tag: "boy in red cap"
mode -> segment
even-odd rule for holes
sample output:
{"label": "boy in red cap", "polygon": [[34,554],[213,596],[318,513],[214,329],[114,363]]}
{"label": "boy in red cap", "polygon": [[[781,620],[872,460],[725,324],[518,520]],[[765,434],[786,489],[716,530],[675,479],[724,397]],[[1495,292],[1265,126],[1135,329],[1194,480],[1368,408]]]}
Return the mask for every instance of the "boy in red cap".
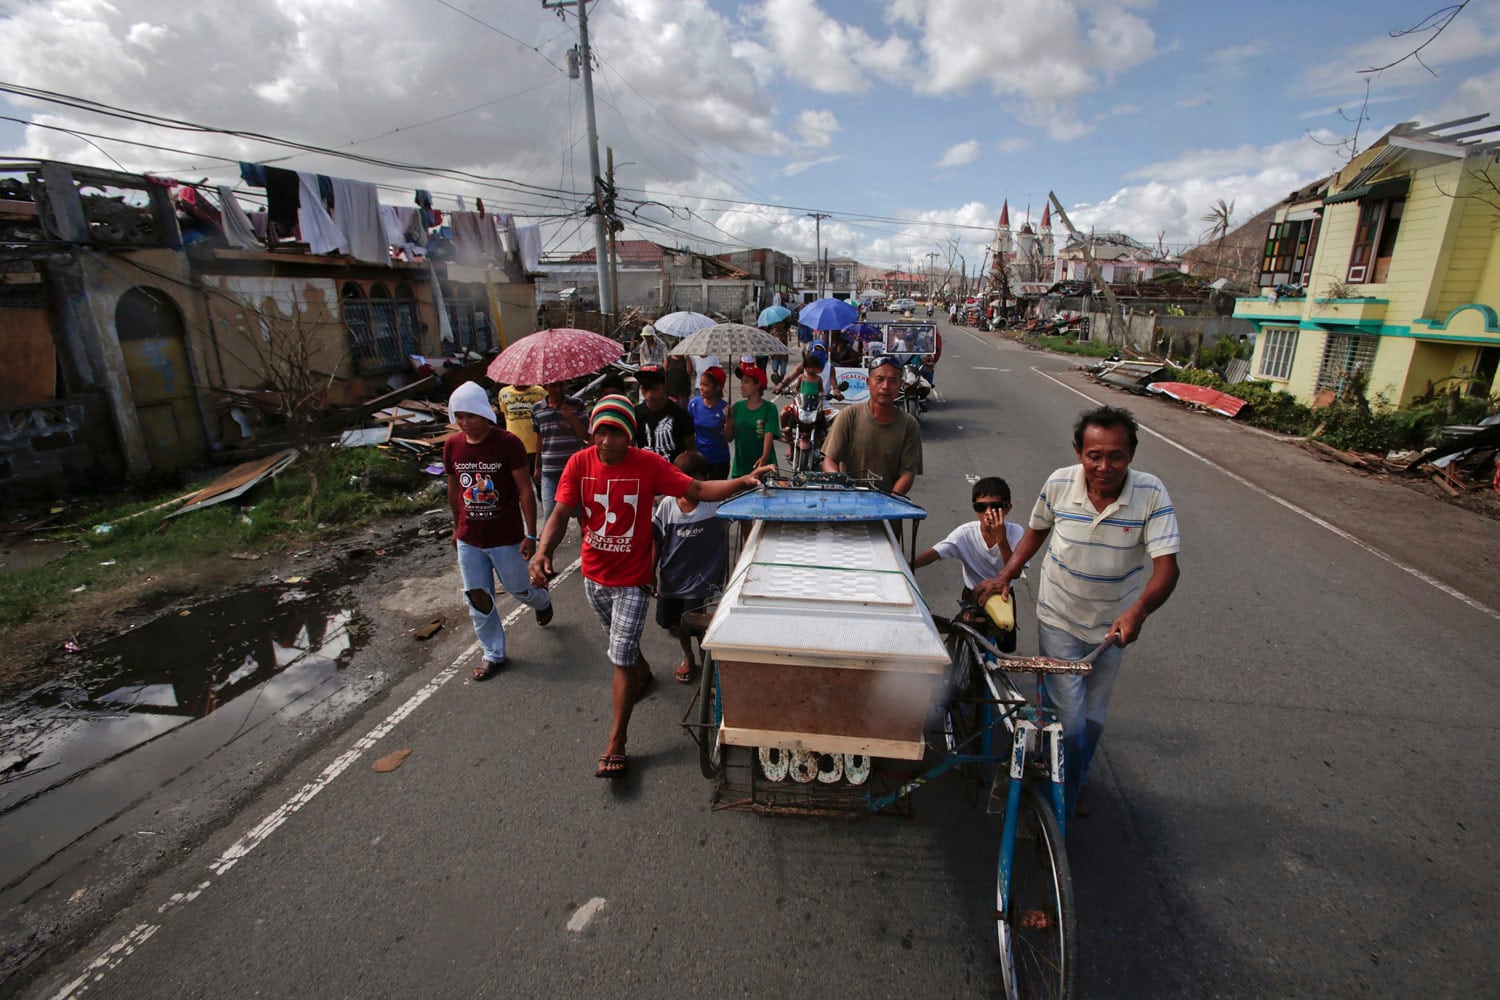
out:
{"label": "boy in red cap", "polygon": [[646,692],[652,679],[649,666],[640,650],[640,638],[648,613],[650,587],[654,578],[653,497],[660,495],[718,502],[758,484],[754,474],[735,479],[706,482],[694,480],[657,454],[631,446],[637,427],[632,401],[621,395],[606,395],[593,406],[589,426],[591,444],[570,457],[558,483],[555,508],[545,524],[539,546],[530,563],[531,583],[544,588],[553,569],[552,557],[572,516],[582,507],[583,540],[581,558],[585,589],[590,604],[609,635],[608,656],[613,668],[613,722],[607,746],[597,763],[596,776],[615,779],[625,773],[627,729],[633,706]]}

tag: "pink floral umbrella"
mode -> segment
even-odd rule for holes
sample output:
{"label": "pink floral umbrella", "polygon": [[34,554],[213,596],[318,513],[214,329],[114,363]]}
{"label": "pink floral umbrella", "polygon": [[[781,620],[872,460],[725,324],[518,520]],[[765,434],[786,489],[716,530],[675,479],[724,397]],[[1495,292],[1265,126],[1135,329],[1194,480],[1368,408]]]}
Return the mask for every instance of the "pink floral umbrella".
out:
{"label": "pink floral umbrella", "polygon": [[592,332],[573,328],[556,328],[539,331],[523,337],[509,346],[491,362],[486,371],[487,376],[496,382],[523,385],[542,385],[555,381],[562,381],[597,371],[620,357],[624,350],[619,342]]}

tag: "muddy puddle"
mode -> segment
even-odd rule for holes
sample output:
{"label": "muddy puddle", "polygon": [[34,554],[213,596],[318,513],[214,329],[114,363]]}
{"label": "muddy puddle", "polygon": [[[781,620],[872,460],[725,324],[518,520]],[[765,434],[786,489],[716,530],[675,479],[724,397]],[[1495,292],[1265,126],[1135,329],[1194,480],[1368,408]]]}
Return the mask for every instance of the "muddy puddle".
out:
{"label": "muddy puddle", "polygon": [[346,595],[318,592],[308,583],[297,585],[283,583],[252,588],[179,612],[174,610],[146,624],[58,660],[51,681],[0,704],[0,816],[36,797],[174,732],[204,728],[203,737],[188,741],[199,755],[233,741],[247,727],[327,684],[346,666],[362,635],[362,623]]}

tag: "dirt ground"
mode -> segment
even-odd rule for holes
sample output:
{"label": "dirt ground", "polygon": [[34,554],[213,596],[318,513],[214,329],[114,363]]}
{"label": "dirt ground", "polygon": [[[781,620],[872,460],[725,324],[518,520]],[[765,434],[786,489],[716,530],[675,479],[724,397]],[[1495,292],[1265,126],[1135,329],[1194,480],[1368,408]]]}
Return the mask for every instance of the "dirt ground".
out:
{"label": "dirt ground", "polygon": [[[352,556],[377,550],[394,552],[423,517],[416,515],[403,519],[391,519],[346,532],[332,533],[312,544],[303,539],[280,550],[263,553],[258,560],[219,559],[189,563],[143,579],[124,588],[84,593],[53,615],[26,623],[0,635],[0,696],[7,696],[38,683],[65,661],[64,644],[71,640],[85,648],[169,613],[179,613],[195,605],[275,577],[311,576]],[[7,540],[6,570],[27,565],[24,541]]]}

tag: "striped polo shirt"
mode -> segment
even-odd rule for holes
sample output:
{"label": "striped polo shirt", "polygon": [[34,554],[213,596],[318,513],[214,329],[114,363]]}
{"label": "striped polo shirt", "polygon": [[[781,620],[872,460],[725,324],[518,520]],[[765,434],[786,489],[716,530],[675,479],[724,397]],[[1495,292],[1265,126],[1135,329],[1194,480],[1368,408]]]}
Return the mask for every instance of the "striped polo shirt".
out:
{"label": "striped polo shirt", "polygon": [[1082,465],[1058,469],[1049,476],[1030,517],[1030,528],[1050,532],[1046,557],[1041,569],[1037,600],[1038,620],[1088,642],[1102,642],[1111,624],[1135,602],[1146,587],[1151,559],[1180,551],[1180,535],[1172,503],[1162,482],[1151,474],[1130,469],[1119,497],[1101,513],[1088,500]]}

